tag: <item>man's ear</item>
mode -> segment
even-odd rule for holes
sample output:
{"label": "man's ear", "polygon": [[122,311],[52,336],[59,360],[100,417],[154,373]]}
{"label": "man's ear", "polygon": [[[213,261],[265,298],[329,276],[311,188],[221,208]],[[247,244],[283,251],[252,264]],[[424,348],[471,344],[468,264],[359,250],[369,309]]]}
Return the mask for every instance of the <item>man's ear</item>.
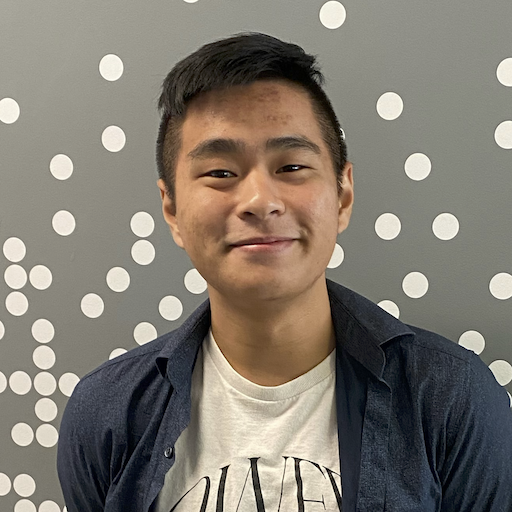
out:
{"label": "man's ear", "polygon": [[351,162],[347,162],[342,173],[342,191],[339,200],[338,234],[346,229],[350,220],[354,198],[353,181],[353,167]]}
{"label": "man's ear", "polygon": [[170,229],[172,235],[175,242],[180,248],[184,249],[183,241],[180,232],[176,212],[175,206],[175,202],[171,199],[167,193],[165,182],[161,179],[157,180],[157,185],[160,190],[160,192],[162,203],[162,211],[164,219],[168,225]]}

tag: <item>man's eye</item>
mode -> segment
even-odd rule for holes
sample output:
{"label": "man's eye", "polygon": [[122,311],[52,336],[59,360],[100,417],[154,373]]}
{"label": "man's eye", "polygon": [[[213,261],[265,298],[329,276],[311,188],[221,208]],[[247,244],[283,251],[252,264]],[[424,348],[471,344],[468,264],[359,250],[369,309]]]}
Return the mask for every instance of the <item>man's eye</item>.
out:
{"label": "man's eye", "polygon": [[207,173],[206,176],[219,177],[223,177],[221,176],[212,176],[215,174],[224,174],[228,173],[229,174],[233,174],[229,171],[225,170],[214,170]]}
{"label": "man's eye", "polygon": [[297,164],[290,164],[292,165],[287,165],[281,168],[284,169],[288,169],[293,168],[292,171],[299,170],[305,167]]}

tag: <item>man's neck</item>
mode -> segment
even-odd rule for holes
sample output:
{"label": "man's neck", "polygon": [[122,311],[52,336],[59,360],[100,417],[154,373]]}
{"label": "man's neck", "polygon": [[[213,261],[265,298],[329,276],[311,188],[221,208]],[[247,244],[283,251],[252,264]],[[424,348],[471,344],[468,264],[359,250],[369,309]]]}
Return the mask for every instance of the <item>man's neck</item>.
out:
{"label": "man's neck", "polygon": [[249,301],[229,300],[215,290],[209,289],[212,318],[212,333],[218,346],[230,364],[240,375],[257,384],[265,386],[276,386],[288,382],[309,371],[325,359],[335,347],[336,343],[325,276],[310,288],[293,299],[254,304]]}

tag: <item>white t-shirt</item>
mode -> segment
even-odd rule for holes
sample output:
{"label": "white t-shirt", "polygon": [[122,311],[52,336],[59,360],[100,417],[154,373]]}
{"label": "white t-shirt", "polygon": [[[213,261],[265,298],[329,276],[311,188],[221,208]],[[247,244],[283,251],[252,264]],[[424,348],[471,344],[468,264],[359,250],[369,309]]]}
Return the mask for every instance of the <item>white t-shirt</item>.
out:
{"label": "white t-shirt", "polygon": [[199,351],[192,377],[191,421],[175,443],[175,463],[166,475],[164,485],[156,501],[155,512],[293,512],[340,511],[341,483],[335,398],[335,365],[336,349],[324,360],[308,372],[280,386],[260,386],[244,378],[233,369],[215,342],[210,329]]}

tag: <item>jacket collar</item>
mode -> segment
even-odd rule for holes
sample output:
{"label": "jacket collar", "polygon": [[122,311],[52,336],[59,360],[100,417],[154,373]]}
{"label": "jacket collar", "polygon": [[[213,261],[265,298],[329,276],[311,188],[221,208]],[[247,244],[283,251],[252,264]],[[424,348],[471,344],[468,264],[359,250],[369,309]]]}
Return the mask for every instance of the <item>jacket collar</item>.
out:
{"label": "jacket collar", "polygon": [[331,307],[331,312],[336,335],[337,347],[345,350],[374,375],[381,380],[386,361],[383,345],[392,340],[404,336],[414,336],[414,332],[406,325],[363,296],[339,284],[327,279],[327,285]]}
{"label": "jacket collar", "polygon": [[[382,346],[391,340],[406,335],[414,335],[413,331],[406,325],[363,296],[333,281],[326,279],[336,337],[337,348],[342,348],[378,378],[382,378],[386,360]],[[167,376],[177,391],[185,384],[185,389],[190,389],[192,373],[199,349],[211,325],[211,312],[209,298],[190,315],[180,327],[166,335],[167,342],[156,358],[156,364],[162,376]]]}

